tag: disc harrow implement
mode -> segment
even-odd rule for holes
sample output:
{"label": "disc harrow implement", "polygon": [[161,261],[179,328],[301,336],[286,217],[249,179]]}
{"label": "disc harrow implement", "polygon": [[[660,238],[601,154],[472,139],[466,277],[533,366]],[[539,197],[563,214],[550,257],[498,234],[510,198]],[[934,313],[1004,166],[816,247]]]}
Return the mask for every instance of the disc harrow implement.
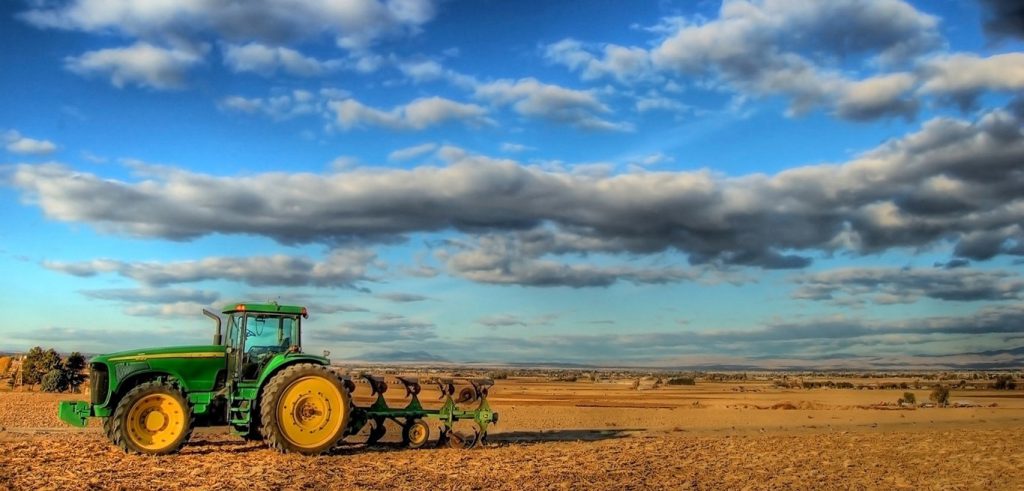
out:
{"label": "disc harrow implement", "polygon": [[[351,435],[359,433],[365,428],[369,429],[366,443],[370,445],[378,443],[387,433],[386,421],[391,421],[402,429],[402,443],[409,448],[420,448],[428,442],[431,434],[429,421],[437,421],[439,434],[438,445],[446,445],[453,448],[473,448],[486,437],[489,425],[497,423],[499,415],[491,409],[487,401],[488,390],[495,383],[488,379],[461,379],[458,384],[455,379],[448,378],[436,379],[442,404],[438,409],[424,408],[419,397],[422,387],[417,377],[399,376],[394,379],[405,388],[404,398],[409,401],[402,407],[391,407],[385,398],[389,383],[384,377],[368,374],[359,374],[360,383],[367,385],[374,400],[369,406],[360,406],[353,402],[352,415],[346,434]],[[454,426],[461,421],[472,422],[471,433],[457,431]],[[356,383],[345,377],[346,386],[354,390]]]}

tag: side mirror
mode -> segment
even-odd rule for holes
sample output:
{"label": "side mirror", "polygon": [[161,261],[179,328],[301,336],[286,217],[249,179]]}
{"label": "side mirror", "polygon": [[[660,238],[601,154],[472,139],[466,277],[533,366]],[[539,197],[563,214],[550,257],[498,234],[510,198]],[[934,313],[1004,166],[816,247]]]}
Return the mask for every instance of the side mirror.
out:
{"label": "side mirror", "polygon": [[323,350],[323,357],[327,358],[328,357],[330,356],[330,351],[328,350]]}

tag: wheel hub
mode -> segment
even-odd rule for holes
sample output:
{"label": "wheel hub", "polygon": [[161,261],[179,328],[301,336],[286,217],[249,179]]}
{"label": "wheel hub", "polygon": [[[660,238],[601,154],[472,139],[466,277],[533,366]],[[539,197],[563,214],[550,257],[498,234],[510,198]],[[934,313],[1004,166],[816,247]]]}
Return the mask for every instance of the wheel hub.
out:
{"label": "wheel hub", "polygon": [[158,410],[150,410],[143,416],[144,428],[151,432],[157,432],[165,429],[168,423],[169,419],[164,413]]}
{"label": "wheel hub", "polygon": [[292,418],[295,424],[308,431],[312,431],[323,427],[326,422],[330,419],[330,409],[329,404],[321,394],[306,393],[301,395],[294,404],[292,412]]}

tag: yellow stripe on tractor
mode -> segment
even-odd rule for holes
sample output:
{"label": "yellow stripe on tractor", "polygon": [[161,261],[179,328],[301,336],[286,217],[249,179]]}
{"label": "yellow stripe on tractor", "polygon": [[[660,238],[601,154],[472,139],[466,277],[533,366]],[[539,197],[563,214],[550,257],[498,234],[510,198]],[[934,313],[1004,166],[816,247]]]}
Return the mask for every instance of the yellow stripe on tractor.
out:
{"label": "yellow stripe on tractor", "polygon": [[217,358],[226,356],[223,352],[197,352],[195,353],[172,353],[150,354],[143,354],[123,356],[111,358],[108,360],[113,362],[120,361],[139,361],[153,359],[178,358]]}

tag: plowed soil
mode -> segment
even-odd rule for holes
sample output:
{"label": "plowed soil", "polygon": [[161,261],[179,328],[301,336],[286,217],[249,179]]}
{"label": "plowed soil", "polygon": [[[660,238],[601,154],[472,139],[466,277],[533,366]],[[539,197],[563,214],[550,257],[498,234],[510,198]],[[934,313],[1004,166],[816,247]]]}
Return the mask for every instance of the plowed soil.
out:
{"label": "plowed soil", "polygon": [[[485,445],[472,451],[443,448],[402,449],[391,431],[385,443],[368,447],[353,435],[351,444],[321,458],[277,454],[258,442],[245,442],[220,428],[200,428],[179,454],[165,457],[129,456],[109,444],[96,427],[77,430],[63,425],[55,418],[57,401],[75,396],[0,392],[0,489],[74,488],[135,489],[142,488],[305,489],[833,489],[1024,489],[1024,392],[954,392],[953,400],[980,407],[898,409],[878,403],[895,401],[904,391],[810,390],[779,390],[764,386],[739,392],[729,383],[635,391],[627,384],[557,383],[518,379],[498,382],[489,401],[502,418]],[[437,396],[424,390],[423,402],[430,406]],[[403,392],[396,387],[388,393],[398,403]],[[918,400],[927,400],[927,391],[919,391]]]}

